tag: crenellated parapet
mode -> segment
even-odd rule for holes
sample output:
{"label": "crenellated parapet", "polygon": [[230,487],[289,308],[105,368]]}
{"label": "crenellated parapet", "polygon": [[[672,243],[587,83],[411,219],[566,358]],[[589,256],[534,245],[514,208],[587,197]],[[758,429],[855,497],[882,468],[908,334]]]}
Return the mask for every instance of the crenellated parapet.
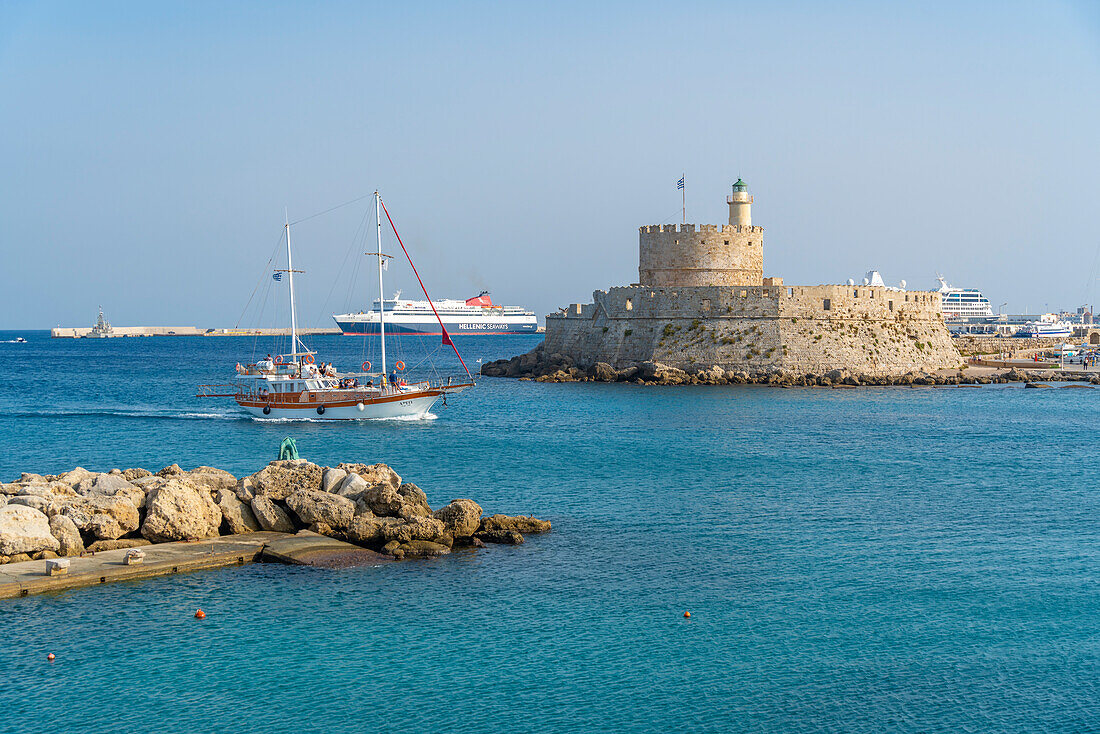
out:
{"label": "crenellated parapet", "polygon": [[763,283],[763,228],[744,225],[706,225],[682,224],[678,225],[653,225],[639,229],[639,283],[656,287],[695,286],[757,286]]}

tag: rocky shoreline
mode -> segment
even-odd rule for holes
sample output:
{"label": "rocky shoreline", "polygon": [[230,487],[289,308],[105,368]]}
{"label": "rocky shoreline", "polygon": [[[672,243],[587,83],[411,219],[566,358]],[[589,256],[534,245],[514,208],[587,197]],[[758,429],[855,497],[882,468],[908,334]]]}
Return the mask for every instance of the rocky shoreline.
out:
{"label": "rocky shoreline", "polygon": [[458,547],[480,547],[486,543],[523,544],[525,534],[549,532],[550,522],[532,517],[497,515],[484,516],[481,506],[469,499],[457,499],[433,512],[422,489],[404,481],[389,465],[344,463],[329,468],[299,459],[272,462],[256,473],[239,479],[225,470],[203,466],[187,472],[174,464],[154,473],[144,469],[113,470],[99,474],[79,467],[59,475],[22,474],[18,481],[0,485],[0,563],[86,555],[100,551],[263,531],[294,533],[304,529],[370,549],[398,560],[443,555]]}
{"label": "rocky shoreline", "polygon": [[948,372],[911,372],[901,375],[876,375],[862,374],[844,369],[835,369],[822,374],[799,374],[781,368],[771,367],[753,371],[728,371],[717,365],[702,367],[690,372],[657,362],[649,361],[617,369],[604,361],[586,365],[577,364],[571,357],[557,353],[548,354],[543,343],[528,353],[487,363],[482,366],[481,374],[487,376],[506,377],[543,382],[618,382],[648,385],[713,385],[752,384],[779,387],[917,386],[924,385],[974,385],[1017,382],[1033,383],[1048,381],[1085,382],[1100,386],[1100,373],[1084,373],[1049,369],[1039,370],[1008,369],[990,374],[969,373],[964,369]]}

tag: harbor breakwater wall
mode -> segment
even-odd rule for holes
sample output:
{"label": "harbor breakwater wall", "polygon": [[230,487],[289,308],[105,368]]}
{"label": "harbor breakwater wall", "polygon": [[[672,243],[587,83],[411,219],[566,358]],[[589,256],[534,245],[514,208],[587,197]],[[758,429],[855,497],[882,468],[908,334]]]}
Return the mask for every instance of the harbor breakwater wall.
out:
{"label": "harbor breakwater wall", "polygon": [[[128,327],[112,327],[108,338],[125,337],[179,336],[289,336],[289,328],[213,328],[205,329],[189,326],[180,327],[158,326],[132,326]],[[56,327],[51,330],[51,338],[86,338],[92,333],[92,327]],[[341,334],[339,328],[302,328],[298,330],[299,335]]]}
{"label": "harbor breakwater wall", "polygon": [[384,464],[341,463],[336,467],[323,467],[304,460],[274,461],[260,471],[239,479],[225,470],[205,466],[187,472],[174,464],[155,473],[140,468],[97,473],[79,467],[59,475],[22,474],[16,481],[0,485],[0,563],[14,563],[174,542],[266,531],[294,533],[304,529],[399,559],[444,555],[456,547],[474,547],[489,543],[520,544],[528,533],[549,532],[551,523],[531,517],[485,516],[480,505],[470,499],[457,499],[433,512],[425,493]]}

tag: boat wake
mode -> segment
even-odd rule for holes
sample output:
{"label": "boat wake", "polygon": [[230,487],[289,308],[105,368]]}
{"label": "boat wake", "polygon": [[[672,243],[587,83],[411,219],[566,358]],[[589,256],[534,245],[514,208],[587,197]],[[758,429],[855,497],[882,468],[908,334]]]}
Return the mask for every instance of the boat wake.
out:
{"label": "boat wake", "polygon": [[250,417],[245,413],[217,412],[184,412],[164,410],[113,408],[96,409],[49,410],[43,411],[20,411],[0,414],[11,418],[86,418],[105,417],[168,420],[246,420]]}

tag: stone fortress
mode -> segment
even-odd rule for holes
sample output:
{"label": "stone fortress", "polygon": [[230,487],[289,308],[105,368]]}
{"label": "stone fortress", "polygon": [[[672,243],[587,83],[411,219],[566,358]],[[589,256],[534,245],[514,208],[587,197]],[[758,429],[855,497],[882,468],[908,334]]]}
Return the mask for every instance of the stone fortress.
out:
{"label": "stone fortress", "polygon": [[729,223],[721,225],[652,225],[639,228],[639,283],[593,292],[593,303],[572,305],[546,317],[545,341],[538,350],[544,360],[553,355],[583,369],[602,362],[619,371],[638,365],[658,363],[696,375],[719,366],[723,371],[757,375],[778,371],[817,376],[836,370],[886,377],[958,367],[963,361],[944,325],[939,294],[869,284],[789,286],[780,278],[763,276],[763,228],[751,223],[752,198],[745,183],[738,179],[729,198]]}

